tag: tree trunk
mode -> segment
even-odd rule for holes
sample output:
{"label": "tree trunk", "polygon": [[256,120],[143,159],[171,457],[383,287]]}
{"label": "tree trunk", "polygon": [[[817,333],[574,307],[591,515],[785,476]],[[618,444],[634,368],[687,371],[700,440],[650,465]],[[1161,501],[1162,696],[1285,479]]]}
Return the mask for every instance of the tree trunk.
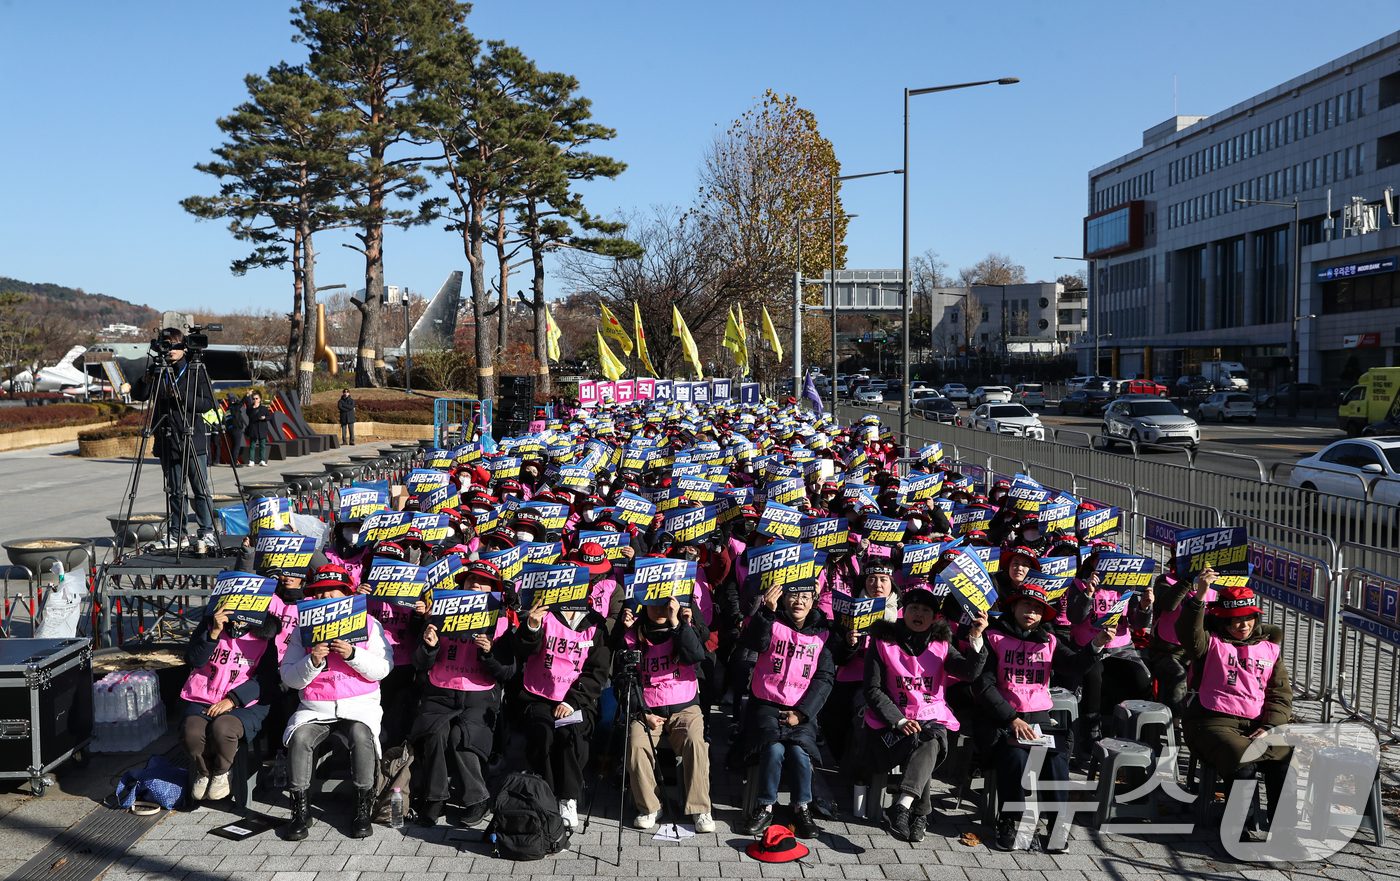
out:
{"label": "tree trunk", "polygon": [[505,208],[501,207],[498,211],[496,222],[496,232],[494,245],[497,253],[499,280],[499,294],[497,318],[497,348],[496,359],[499,363],[504,359],[508,345],[509,323],[509,298],[508,291],[509,259],[506,244]]}
{"label": "tree trunk", "polygon": [[383,294],[383,228],[380,223],[367,224],[361,238],[363,242],[366,262],[364,303],[357,304],[361,317],[356,364],[356,387],[382,387],[384,364],[379,344],[380,336],[381,301]]}
{"label": "tree trunk", "polygon": [[294,278],[294,301],[289,324],[289,334],[285,359],[287,376],[295,375],[296,364],[295,359],[304,339],[303,332],[302,308],[305,285],[305,279],[302,267],[303,230],[299,228],[295,231],[292,246],[292,263]]}
{"label": "tree trunk", "polygon": [[545,279],[544,252],[540,237],[536,207],[532,201],[529,207],[529,214],[531,223],[530,244],[533,272],[533,300],[531,304],[535,321],[534,344],[537,366],[536,391],[550,395],[552,388],[548,354],[548,333],[545,303]]}
{"label": "tree trunk", "polygon": [[303,407],[308,406],[312,400],[316,354],[315,349],[318,333],[317,290],[315,284],[315,253],[311,234],[308,230],[304,237],[303,260],[303,273],[305,280],[303,323],[304,330],[301,341],[297,374],[297,391]]}
{"label": "tree trunk", "polygon": [[478,386],[478,397],[482,400],[493,400],[496,396],[496,386],[492,354],[491,331],[486,313],[489,308],[489,295],[484,276],[483,237],[478,214],[468,220],[464,248],[470,267],[470,281],[474,322],[474,347],[477,364]]}

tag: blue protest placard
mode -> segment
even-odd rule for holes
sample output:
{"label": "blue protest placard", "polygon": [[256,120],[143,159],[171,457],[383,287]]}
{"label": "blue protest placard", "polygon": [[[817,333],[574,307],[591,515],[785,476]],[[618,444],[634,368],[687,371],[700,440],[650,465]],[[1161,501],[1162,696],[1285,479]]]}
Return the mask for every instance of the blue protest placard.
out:
{"label": "blue protest placard", "polygon": [[941,443],[935,442],[917,451],[916,456],[920,464],[925,468],[933,468],[943,457],[943,449]]}
{"label": "blue protest placard", "polygon": [[902,573],[906,578],[917,579],[930,579],[932,572],[932,568],[938,561],[943,545],[938,543],[917,543],[904,545],[901,569]]}
{"label": "blue protest placard", "polygon": [[678,478],[674,482],[674,486],[679,489],[689,500],[704,503],[709,503],[713,502],[717,494],[722,487],[718,484],[702,477],[695,476]]}
{"label": "blue protest placard", "polygon": [[231,620],[255,626],[263,625],[278,583],[275,579],[237,571],[225,571],[218,576],[212,589],[206,607],[212,613],[223,610],[228,613]]}
{"label": "blue protest placard", "polygon": [[567,504],[546,502],[538,502],[532,501],[521,506],[522,509],[534,510],[540,514],[546,531],[553,533],[562,531],[568,519],[570,512],[570,508]]}
{"label": "blue protest placard", "polygon": [[424,451],[423,456],[424,465],[429,469],[440,470],[450,469],[455,463],[455,457],[451,451],[445,449],[435,448]]}
{"label": "blue protest placard", "polygon": [[447,555],[430,566],[424,567],[425,589],[436,595],[439,590],[456,589],[459,577],[464,573],[464,564],[460,554],[454,553]]}
{"label": "blue protest placard", "polygon": [[1056,607],[1074,581],[1073,575],[1054,575],[1041,572],[1032,571],[1026,574],[1024,583],[1041,587],[1046,593],[1048,602]]}
{"label": "blue protest placard", "polygon": [[1248,552],[1248,530],[1244,527],[1228,527],[1180,531],[1175,535],[1176,573],[1179,579],[1194,580],[1205,568],[1212,568],[1220,575],[1249,575]]}
{"label": "blue protest placard", "polygon": [[256,533],[261,530],[287,530],[291,528],[290,511],[291,513],[290,501],[287,497],[265,496],[251,501],[250,505],[251,511],[250,532]]}
{"label": "blue protest placard", "polygon": [[804,517],[800,523],[800,541],[812,545],[815,549],[828,552],[846,549],[849,541],[849,527],[845,517],[830,517],[822,518]]}
{"label": "blue protest placard", "polygon": [[290,533],[264,530],[257,533],[254,545],[254,568],[260,572],[278,570],[304,577],[316,548],[316,538]]}
{"label": "blue protest placard", "polygon": [[1134,590],[1143,590],[1151,585],[1156,565],[1154,560],[1127,554],[1108,552],[1099,553],[1096,569],[1100,576],[1099,587],[1120,592],[1130,592]]}
{"label": "blue protest placard", "polygon": [[1000,557],[1000,549],[995,547],[969,547],[967,550],[975,555],[988,573],[995,574],[999,571]]}
{"label": "blue protest placard", "polygon": [[948,585],[950,592],[970,617],[975,617],[980,613],[989,611],[998,599],[994,582],[977,555],[965,549],[955,549],[956,555],[938,575],[938,580]]}
{"label": "blue protest placard", "polygon": [[659,531],[672,534],[678,542],[688,542],[702,539],[717,530],[717,509],[715,505],[706,505],[699,508],[680,509],[666,514]]}
{"label": "blue protest placard", "polygon": [[483,591],[468,591],[453,589],[434,591],[428,622],[436,628],[440,637],[465,642],[473,641],[478,634],[494,638],[502,608],[502,599],[499,593]]}
{"label": "blue protest placard", "polygon": [[524,549],[521,545],[497,551],[480,553],[480,559],[493,564],[499,571],[503,579],[514,580],[520,575],[522,566],[524,562]]}
{"label": "blue protest placard", "polygon": [[1077,517],[1076,532],[1081,538],[1088,539],[1098,538],[1118,533],[1120,529],[1121,511],[1118,507],[1110,507],[1087,512],[1079,513]]}
{"label": "blue protest placard", "polygon": [[445,471],[430,469],[412,469],[406,477],[404,483],[406,489],[410,495],[417,496],[451,484],[451,476]]}
{"label": "blue protest placard", "polygon": [[876,598],[866,597],[855,598],[840,591],[832,591],[832,611],[836,624],[847,632],[866,632],[877,622],[884,620],[884,612],[887,600],[883,597]]}
{"label": "blue protest placard", "polygon": [[1129,604],[1135,596],[1134,592],[1130,590],[1121,595],[1104,613],[1096,618],[1094,622],[1095,626],[1113,633],[1118,629],[1123,615],[1126,611]]}
{"label": "blue protest placard", "polygon": [[589,607],[589,571],[587,567],[573,564],[553,564],[527,563],[522,566],[518,581],[518,590],[521,608],[527,610],[539,605],[563,611],[586,611]]}
{"label": "blue protest placard", "polygon": [[626,559],[623,550],[630,547],[630,535],[622,532],[596,531],[580,531],[578,540],[580,545],[590,542],[596,543],[602,547],[609,560],[614,562]]}
{"label": "blue protest placard", "polygon": [[624,580],[625,597],[634,605],[666,605],[673,596],[685,605],[693,593],[698,566],[696,562],[668,558],[644,557],[637,559],[633,574],[627,575]]}
{"label": "blue protest placard", "polygon": [[1036,481],[1025,475],[1017,474],[1006,496],[1014,510],[1025,512],[1036,512],[1040,510],[1041,505],[1049,499],[1051,493]]}
{"label": "blue protest placard", "polygon": [[1059,533],[1071,533],[1075,529],[1077,505],[1073,502],[1056,500],[1043,506],[1040,513],[1041,530],[1042,534]]}
{"label": "blue protest placard", "polygon": [[789,506],[806,498],[806,487],[801,477],[792,477],[771,482],[765,488],[765,497],[771,503],[777,503]]}
{"label": "blue protest placard", "polygon": [[771,537],[787,541],[797,541],[800,537],[803,513],[780,503],[770,501],[765,506],[756,529],[760,532]]}
{"label": "blue protest placard", "polygon": [[864,522],[864,529],[867,537],[871,543],[890,546],[903,541],[907,525],[905,520],[874,515],[868,515]]}
{"label": "blue protest placard", "polygon": [[337,639],[352,643],[368,641],[368,624],[366,596],[358,594],[350,597],[323,599],[303,599],[296,604],[301,645],[307,649],[322,643],[327,643]]}
{"label": "blue protest placard", "polygon": [[933,499],[941,493],[943,488],[943,473],[928,473],[912,471],[905,476],[901,478],[898,491],[900,504],[910,506],[917,502]]}
{"label": "blue protest placard", "polygon": [[562,542],[522,542],[518,545],[524,548],[524,562],[552,563],[558,562],[563,553],[563,546]]}
{"label": "blue protest placard", "polygon": [[363,522],[354,539],[354,546],[361,546],[386,541],[394,541],[406,535],[414,520],[414,513],[405,511],[382,511],[369,515]]}
{"label": "blue protest placard", "polygon": [[421,597],[427,583],[425,570],[419,566],[385,558],[375,558],[366,570],[362,582],[371,588],[370,597],[404,608],[412,608]]}
{"label": "blue protest placard", "polygon": [[614,503],[615,512],[620,520],[645,528],[650,526],[657,511],[656,505],[630,492],[624,491],[619,495]]}
{"label": "blue protest placard", "polygon": [[955,534],[962,535],[975,531],[987,532],[996,513],[990,508],[978,505],[965,505],[955,503],[951,514],[949,518]]}
{"label": "blue protest placard", "polygon": [[447,510],[459,508],[461,504],[460,492],[456,486],[450,483],[418,495],[420,511],[427,513],[440,513]]}
{"label": "blue protest placard", "polygon": [[453,462],[458,465],[471,465],[480,461],[483,456],[483,449],[481,443],[471,442],[456,447],[452,451]]}
{"label": "blue protest placard", "polygon": [[1080,561],[1079,556],[1070,556],[1045,557],[1039,559],[1040,572],[1048,576],[1076,576]]}
{"label": "blue protest placard", "polygon": [[811,545],[776,542],[768,545],[748,549],[745,554],[749,569],[748,584],[760,593],[764,593],[775,585],[782,585],[785,593],[815,591],[817,574],[824,559]]}
{"label": "blue protest placard", "polygon": [[389,509],[387,493],[372,489],[352,487],[340,491],[338,519],[340,523],[357,522],[362,521],[372,514]]}

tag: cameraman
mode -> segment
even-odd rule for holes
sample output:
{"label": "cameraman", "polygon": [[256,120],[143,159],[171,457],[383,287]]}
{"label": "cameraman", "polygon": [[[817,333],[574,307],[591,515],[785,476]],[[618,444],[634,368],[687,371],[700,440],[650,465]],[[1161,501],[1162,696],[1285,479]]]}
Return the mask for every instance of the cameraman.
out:
{"label": "cameraman", "polygon": [[187,478],[191,488],[191,506],[198,525],[197,552],[203,554],[216,547],[207,466],[208,442],[202,413],[215,407],[215,402],[196,380],[196,372],[190,369],[183,332],[175,328],[164,328],[158,338],[158,344],[168,343],[169,373],[162,373],[160,359],[153,360],[146,372],[131,388],[132,400],[153,402],[151,424],[155,440],[155,452],[161,463],[168,500],[169,540],[173,547],[184,542],[186,528],[185,486]]}

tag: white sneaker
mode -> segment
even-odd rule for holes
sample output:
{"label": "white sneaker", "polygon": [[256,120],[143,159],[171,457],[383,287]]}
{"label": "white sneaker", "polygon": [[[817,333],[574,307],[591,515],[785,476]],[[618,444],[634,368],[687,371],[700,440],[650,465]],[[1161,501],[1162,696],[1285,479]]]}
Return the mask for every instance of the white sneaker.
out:
{"label": "white sneaker", "polygon": [[211,801],[216,801],[229,797],[231,790],[229,775],[227,772],[216,776],[209,780],[206,798]]}
{"label": "white sneaker", "polygon": [[210,778],[202,775],[195,778],[190,795],[192,800],[198,801],[206,798],[207,793],[210,783]]}
{"label": "white sneaker", "polygon": [[576,800],[572,799],[560,800],[559,811],[564,824],[572,828],[578,826],[578,819],[576,805]]}
{"label": "white sneaker", "polygon": [[644,830],[652,828],[656,826],[659,815],[659,810],[645,814],[638,814],[634,820],[633,824],[635,828]]}
{"label": "white sneaker", "polygon": [[694,816],[694,828],[697,833],[711,833],[715,831],[715,823],[710,812],[705,812]]}

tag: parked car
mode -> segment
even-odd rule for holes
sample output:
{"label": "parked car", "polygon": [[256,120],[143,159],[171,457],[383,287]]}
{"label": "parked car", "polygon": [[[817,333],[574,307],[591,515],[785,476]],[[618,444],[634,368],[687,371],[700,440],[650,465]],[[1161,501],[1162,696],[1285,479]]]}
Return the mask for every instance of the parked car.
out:
{"label": "parked car", "polygon": [[1197,418],[1202,421],[1214,419],[1222,424],[1230,420],[1243,419],[1252,423],[1256,421],[1256,409],[1254,403],[1247,394],[1239,392],[1217,392],[1200,404],[1197,411]]}
{"label": "parked car", "polygon": [[1085,390],[1103,390],[1107,382],[1111,381],[1110,378],[1096,375],[1085,375],[1072,378],[1067,382],[1067,388],[1070,391]]}
{"label": "parked car", "polygon": [[943,396],[955,401],[961,400],[964,404],[967,404],[969,395],[967,388],[963,385],[958,383],[945,384],[939,391]]}
{"label": "parked car", "polygon": [[1139,443],[1185,446],[1194,451],[1200,444],[1199,425],[1171,402],[1152,396],[1130,396],[1113,401],[1105,411],[1101,432],[1105,449],[1113,448],[1118,438]]}
{"label": "parked car", "polygon": [[1012,392],[1010,402],[1019,403],[1031,409],[1045,407],[1045,396],[1043,384],[1037,383],[1021,383],[1016,386]]}
{"label": "parked car", "polygon": [[978,407],[971,416],[970,426],[975,430],[981,430],[1000,434],[1023,435],[1043,440],[1045,435],[1044,427],[1038,416],[1021,404],[1001,403],[986,403]]}
{"label": "parked car", "polygon": [[954,422],[959,412],[957,407],[949,398],[938,395],[922,396],[911,405],[913,410],[921,415],[926,419],[942,422]]}
{"label": "parked car", "polygon": [[1170,390],[1151,380],[1140,379],[1118,381],[1115,385],[1114,396],[1135,395],[1147,395],[1165,397],[1169,396]]}
{"label": "parked car", "polygon": [[1110,402],[1110,397],[1106,392],[1098,391],[1087,391],[1080,390],[1072,392],[1060,401],[1058,405],[1058,412],[1062,415],[1094,416],[1101,414]]}
{"label": "parked car", "polygon": [[863,386],[864,390],[884,392],[889,390],[889,387],[885,381],[881,380],[871,380]]}
{"label": "parked car", "polygon": [[1214,383],[1202,375],[1185,375],[1178,379],[1175,385],[1175,391],[1178,396],[1204,399],[1218,391]]}
{"label": "parked car", "polygon": [[[1299,407],[1317,407],[1330,405],[1333,392],[1314,383],[1298,383]],[[1274,390],[1268,392],[1260,391],[1254,393],[1254,399],[1257,405],[1264,408],[1287,407],[1293,394],[1293,383],[1283,383]]]}
{"label": "parked car", "polygon": [[883,403],[884,399],[882,391],[868,387],[864,387],[856,391],[854,398],[857,403],[862,404],[876,404]]}
{"label": "parked car", "polygon": [[988,403],[1011,403],[1012,390],[1008,387],[1002,386],[979,386],[968,395],[968,405],[973,407]]}
{"label": "parked car", "polygon": [[937,391],[933,389],[924,387],[913,387],[910,391],[911,406],[917,401],[925,398],[934,397],[941,397]]}
{"label": "parked car", "polygon": [[1290,486],[1356,499],[1365,499],[1369,488],[1372,499],[1387,505],[1400,505],[1400,438],[1358,438],[1337,441],[1296,463],[1289,477]]}

